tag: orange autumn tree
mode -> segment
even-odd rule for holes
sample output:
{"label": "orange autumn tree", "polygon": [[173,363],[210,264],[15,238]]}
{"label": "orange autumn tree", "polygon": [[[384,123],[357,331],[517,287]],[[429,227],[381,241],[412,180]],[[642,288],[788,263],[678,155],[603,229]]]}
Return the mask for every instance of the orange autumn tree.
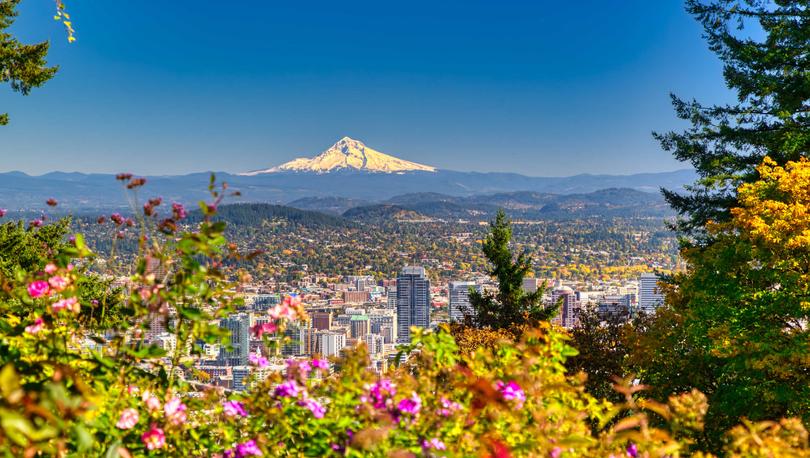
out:
{"label": "orange autumn tree", "polygon": [[707,247],[689,247],[682,253],[690,268],[687,273],[676,276],[667,296],[668,307],[659,314],[658,325],[639,342],[634,357],[643,369],[644,382],[654,386],[660,396],[694,387],[707,394],[709,401],[706,435],[701,439],[717,447],[724,439],[723,431],[745,418],[752,420],[777,420],[783,417],[799,417],[806,426],[810,421],[810,162],[803,159],[780,166],[767,157],[758,168],[759,180],[738,187],[739,205],[731,210],[731,218],[728,222],[706,224],[708,232],[717,242]]}

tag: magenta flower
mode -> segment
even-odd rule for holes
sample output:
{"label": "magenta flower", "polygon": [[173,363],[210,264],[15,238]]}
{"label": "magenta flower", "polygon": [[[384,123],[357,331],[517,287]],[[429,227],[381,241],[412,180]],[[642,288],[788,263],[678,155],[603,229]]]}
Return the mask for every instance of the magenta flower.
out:
{"label": "magenta flower", "polygon": [[289,359],[286,361],[287,369],[287,378],[290,379],[294,378],[296,375],[300,375],[303,378],[307,378],[312,369],[312,368],[308,360],[301,360]]}
{"label": "magenta flower", "polygon": [[138,411],[132,408],[128,408],[123,410],[117,423],[116,422],[116,427],[123,430],[128,430],[134,427],[138,423],[139,419],[139,415]]}
{"label": "magenta flower", "polygon": [[185,422],[187,417],[186,414],[187,407],[176,397],[172,397],[164,406],[164,413],[168,422],[176,426]]}
{"label": "magenta flower", "polygon": [[438,411],[440,416],[448,417],[452,415],[453,413],[462,409],[462,406],[458,402],[452,401],[445,397],[442,397],[440,400],[441,407]]}
{"label": "magenta flower", "polygon": [[44,269],[44,272],[50,275],[54,274],[57,270],[57,266],[55,264],[51,263],[50,263],[46,265]]}
{"label": "magenta flower", "polygon": [[315,400],[311,398],[306,397],[298,402],[298,405],[306,408],[311,411],[314,417],[319,419],[324,417],[326,410],[322,405]]}
{"label": "magenta flower", "polygon": [[187,217],[187,212],[183,205],[179,203],[172,203],[172,210],[173,216],[175,220],[181,220]]}
{"label": "magenta flower", "polygon": [[424,449],[432,449],[441,451],[446,450],[446,446],[440,439],[436,438],[431,439],[422,441],[422,445]]}
{"label": "magenta flower", "polygon": [[261,338],[265,333],[271,334],[276,332],[277,328],[276,323],[263,323],[255,325],[252,329],[253,333],[257,338]]}
{"label": "magenta flower", "polygon": [[295,381],[285,381],[277,386],[274,392],[275,396],[282,397],[297,397],[301,390]]}
{"label": "magenta flower", "polygon": [[78,302],[78,298],[73,297],[62,299],[56,302],[51,305],[52,310],[56,313],[60,312],[62,310],[68,310],[76,313],[80,311],[80,307]]}
{"label": "magenta flower", "polygon": [[501,394],[505,400],[510,401],[515,401],[521,407],[526,399],[525,394],[521,387],[514,381],[511,381],[505,384],[503,381],[499,381],[495,384],[497,389]]}
{"label": "magenta flower", "polygon": [[30,227],[35,227],[37,228],[42,226],[43,224],[43,220],[41,219],[35,219],[29,222]]}
{"label": "magenta flower", "polygon": [[631,442],[627,447],[626,452],[629,457],[633,458],[637,458],[638,454],[638,448],[636,444]]}
{"label": "magenta flower", "polygon": [[269,363],[268,359],[257,352],[258,353],[253,353],[249,354],[249,358],[248,358],[250,363],[257,366],[261,368],[266,367]]}
{"label": "magenta flower", "polygon": [[421,400],[418,394],[414,392],[410,398],[405,398],[399,401],[397,405],[397,410],[401,413],[405,413],[414,416],[418,415],[421,408]]}
{"label": "magenta flower", "polygon": [[154,424],[152,424],[149,430],[148,430],[142,434],[141,439],[145,447],[150,451],[158,449],[163,448],[166,444],[164,431],[160,428],[159,428]]}
{"label": "magenta flower", "polygon": [[38,333],[44,329],[44,321],[41,317],[37,317],[33,324],[26,326],[25,331],[28,333],[33,335]]}
{"label": "magenta flower", "polygon": [[65,289],[68,285],[68,280],[61,276],[56,275],[50,278],[48,282],[52,289],[59,292]]}
{"label": "magenta flower", "polygon": [[361,396],[361,402],[370,403],[377,409],[381,409],[386,407],[388,402],[396,395],[396,389],[393,383],[387,379],[382,379],[368,386],[367,385],[368,394]]}
{"label": "magenta flower", "polygon": [[250,440],[241,444],[237,444],[235,448],[231,450],[227,450],[224,454],[224,458],[243,458],[251,456],[263,456],[261,451],[256,444],[255,440]]}
{"label": "magenta flower", "polygon": [[558,458],[560,457],[562,453],[562,449],[559,447],[554,447],[549,453],[549,457],[552,458]]}
{"label": "magenta flower", "polygon": [[7,213],[7,209],[3,208],[0,208],[0,218],[4,217]]}
{"label": "magenta flower", "polygon": [[324,359],[313,358],[311,362],[310,365],[311,363],[312,368],[320,370],[327,371],[329,370],[329,364],[328,360]]}
{"label": "magenta flower", "polygon": [[48,294],[50,290],[50,285],[46,282],[41,280],[37,280],[30,283],[27,288],[29,296],[33,298],[37,298],[42,296]]}
{"label": "magenta flower", "polygon": [[228,417],[247,417],[247,412],[244,406],[241,402],[237,401],[226,401],[222,403],[223,407],[223,413]]}

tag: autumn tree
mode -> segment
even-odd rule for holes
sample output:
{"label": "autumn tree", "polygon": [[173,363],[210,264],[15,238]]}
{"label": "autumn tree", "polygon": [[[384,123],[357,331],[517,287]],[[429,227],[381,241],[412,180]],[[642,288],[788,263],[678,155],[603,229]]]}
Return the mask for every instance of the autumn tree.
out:
{"label": "autumn tree", "polygon": [[531,258],[524,252],[515,256],[509,246],[512,236],[511,223],[501,209],[497,214],[495,220],[490,223],[490,231],[482,245],[482,249],[491,266],[490,275],[498,280],[498,290],[495,294],[470,290],[470,304],[474,313],[473,322],[479,327],[489,327],[495,329],[508,328],[514,325],[551,319],[557,312],[557,306],[547,306],[542,303],[543,287],[534,292],[526,292],[523,288],[523,280],[531,270]]}
{"label": "autumn tree", "polygon": [[654,134],[665,150],[672,152],[677,159],[691,163],[700,178],[684,194],[671,190],[663,191],[667,201],[684,217],[679,226],[684,233],[691,236],[705,236],[704,226],[707,221],[727,221],[731,218],[730,209],[736,206],[736,189],[740,184],[758,179],[755,168],[766,155],[779,164],[807,156],[810,149],[810,13],[808,0],[775,1],[765,0],[686,0],[686,8],[702,25],[710,48],[724,64],[724,76],[727,87],[736,93],[737,102],[729,105],[708,105],[671,96],[677,116],[691,124],[685,131]]}
{"label": "autumn tree", "polygon": [[805,159],[787,162],[784,167],[767,157],[756,170],[760,180],[740,186],[738,190],[739,206],[730,209],[730,221],[706,224],[707,233],[715,241],[708,247],[690,247],[682,253],[690,268],[675,278],[676,287],[670,287],[665,308],[654,329],[639,341],[641,348],[633,356],[643,370],[644,381],[654,386],[660,394],[678,392],[690,387],[701,389],[709,398],[706,441],[719,448],[722,438],[721,431],[745,418],[752,420],[777,420],[784,417],[798,417],[810,424],[810,289],[810,163]]}

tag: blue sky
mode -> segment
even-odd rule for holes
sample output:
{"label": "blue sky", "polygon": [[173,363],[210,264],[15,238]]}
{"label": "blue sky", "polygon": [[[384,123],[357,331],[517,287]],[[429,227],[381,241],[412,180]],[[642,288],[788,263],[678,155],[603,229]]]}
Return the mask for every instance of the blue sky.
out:
{"label": "blue sky", "polygon": [[63,30],[52,19],[52,0],[24,0],[14,32],[27,41],[51,39],[51,63],[60,65],[60,73],[44,87],[25,98],[0,86],[0,110],[10,112],[11,124],[0,128],[0,171],[19,170],[38,175],[52,170],[170,174],[209,170],[236,172],[264,168],[304,155],[313,156],[346,134],[384,152],[445,169],[518,172],[529,175],[558,176],[585,173],[628,173],[672,170],[687,167],[660,150],[649,133],[682,126],[671,111],[669,92],[711,103],[729,100],[718,59],[707,50],[699,27],[677,0],[645,0],[554,2],[537,0],[329,1],[109,1],[70,0],[67,7],[73,16],[77,42],[68,44]]}

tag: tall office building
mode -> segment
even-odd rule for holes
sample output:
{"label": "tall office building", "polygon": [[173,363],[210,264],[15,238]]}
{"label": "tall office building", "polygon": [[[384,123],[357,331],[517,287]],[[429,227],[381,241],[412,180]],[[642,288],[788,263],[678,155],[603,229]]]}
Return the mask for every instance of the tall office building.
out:
{"label": "tall office building", "polygon": [[470,287],[482,293],[482,286],[470,281],[454,281],[449,283],[448,289],[449,291],[449,312],[451,321],[459,322],[463,321],[466,315],[472,316],[473,312],[469,300]]}
{"label": "tall office building", "polygon": [[394,310],[396,310],[397,306],[397,291],[396,287],[387,287],[387,308]]}
{"label": "tall office building", "polygon": [[340,352],[346,345],[346,336],[342,333],[331,331],[322,331],[318,333],[319,348],[320,352],[323,357],[338,356]]}
{"label": "tall office building", "polygon": [[370,321],[368,316],[364,315],[352,315],[350,323],[350,327],[351,337],[355,339],[362,338],[370,332]]}
{"label": "tall office building", "polygon": [[229,366],[239,366],[248,364],[250,332],[250,318],[248,314],[244,313],[240,313],[221,320],[219,326],[230,331],[230,351],[225,346],[221,347],[219,357],[223,364]]}
{"label": "tall office building", "polygon": [[405,266],[397,278],[397,343],[409,343],[411,339],[410,330],[411,326],[426,328],[430,326],[430,282],[426,277],[425,268],[418,266]]}
{"label": "tall office building", "polygon": [[382,354],[384,350],[384,340],[382,336],[377,334],[368,334],[363,337],[363,342],[367,345],[368,351],[370,356],[376,356]]}
{"label": "tall office building", "polygon": [[576,325],[580,311],[581,304],[576,294],[572,288],[565,286],[559,286],[552,291],[552,304],[556,304],[560,300],[560,308],[558,317],[560,318],[560,323],[563,327],[570,328]]}
{"label": "tall office building", "polygon": [[653,313],[663,302],[663,295],[660,291],[657,284],[659,280],[659,276],[653,273],[642,273],[639,279],[638,298],[638,309],[646,313]]}

